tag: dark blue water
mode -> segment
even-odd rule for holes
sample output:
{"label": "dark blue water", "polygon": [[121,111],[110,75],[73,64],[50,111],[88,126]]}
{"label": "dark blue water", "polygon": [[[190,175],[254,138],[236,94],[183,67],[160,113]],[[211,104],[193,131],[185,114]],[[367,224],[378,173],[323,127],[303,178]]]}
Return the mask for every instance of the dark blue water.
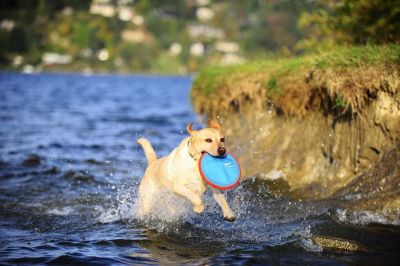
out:
{"label": "dark blue water", "polygon": [[[337,210],[335,201],[299,202],[271,195],[266,184],[250,179],[228,194],[229,202],[239,218],[235,223],[225,222],[211,195],[205,194],[206,210],[202,215],[195,215],[186,201],[173,195],[163,195],[159,200],[159,215],[148,221],[140,221],[135,217],[137,188],[146,165],[145,156],[134,140],[142,135],[149,138],[160,156],[169,153],[185,136],[184,130],[188,122],[196,121],[196,114],[192,111],[188,95],[192,80],[186,77],[138,76],[91,76],[51,74],[30,75],[2,73],[0,77],[0,264],[96,264],[100,265],[117,264],[238,264],[285,265],[289,264],[322,265],[378,265],[396,264],[399,259],[399,227],[384,225],[360,225],[341,219],[344,210]],[[312,242],[310,236],[319,234],[355,240],[369,247],[369,252],[340,253],[323,249]]]}

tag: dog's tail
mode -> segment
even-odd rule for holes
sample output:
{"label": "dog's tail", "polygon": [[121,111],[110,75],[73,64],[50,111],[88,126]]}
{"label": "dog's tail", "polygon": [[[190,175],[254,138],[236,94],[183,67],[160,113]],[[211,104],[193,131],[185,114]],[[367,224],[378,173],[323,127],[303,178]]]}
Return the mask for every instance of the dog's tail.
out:
{"label": "dog's tail", "polygon": [[142,147],[144,151],[146,156],[149,163],[157,159],[157,157],[155,152],[151,144],[147,139],[143,138],[139,138],[137,141]]}

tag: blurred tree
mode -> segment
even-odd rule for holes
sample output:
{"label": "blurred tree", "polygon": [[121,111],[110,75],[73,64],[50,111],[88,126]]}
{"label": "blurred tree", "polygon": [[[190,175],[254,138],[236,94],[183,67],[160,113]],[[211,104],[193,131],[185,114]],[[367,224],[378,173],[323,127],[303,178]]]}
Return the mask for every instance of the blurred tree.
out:
{"label": "blurred tree", "polygon": [[71,7],[75,10],[88,10],[91,0],[59,0],[55,1],[49,0],[2,0],[0,3],[0,20],[7,19],[15,22],[15,26],[9,32],[5,31],[0,31],[0,53],[8,55],[17,53],[26,55],[26,63],[36,64],[40,62],[41,52],[49,46],[47,36],[51,25],[50,21],[54,20],[63,9],[67,7]]}
{"label": "blurred tree", "polygon": [[132,70],[139,71],[149,71],[152,66],[152,61],[156,58],[158,54],[158,50],[156,46],[144,43],[134,44],[123,42],[125,43],[121,43],[120,48],[121,56],[123,59]]}
{"label": "blurred tree", "polygon": [[297,49],[312,49],[316,47],[323,49],[345,44],[358,44],[375,43],[380,44],[400,41],[400,4],[398,0],[328,0],[330,1],[317,0],[318,9],[303,13],[298,22],[300,27],[308,32],[308,36],[297,44]]}
{"label": "blurred tree", "polygon": [[[257,0],[252,1],[242,0],[231,1],[223,0],[210,0],[207,4],[192,0],[165,1],[161,0],[144,0],[129,2],[114,0],[100,3],[103,9],[114,10],[114,16],[89,13],[92,0],[3,0],[0,3],[0,21],[4,21],[4,25],[0,32],[0,64],[9,65],[17,55],[22,55],[25,63],[40,64],[43,52],[56,52],[71,55],[74,64],[110,69],[114,67],[142,71],[158,69],[166,69],[166,62],[173,59],[182,65],[181,69],[195,70],[202,65],[221,62],[221,58],[229,52],[215,49],[217,41],[238,43],[239,51],[231,52],[253,60],[278,55],[287,55],[307,49],[324,48],[347,43],[353,44],[372,42],[376,43],[397,42],[399,38],[399,25],[400,21],[398,0]],[[205,50],[203,55],[195,56],[190,52],[193,43],[201,42]],[[169,50],[174,42],[182,48],[173,57]],[[198,17],[200,8],[213,14],[209,19]],[[136,34],[145,36],[143,40],[129,40],[124,37]],[[132,19],[120,19],[123,12],[131,15]],[[100,59],[99,55],[102,51],[108,55]],[[13,26],[7,28],[8,20]]]}
{"label": "blurred tree", "polygon": [[87,48],[90,47],[90,30],[87,24],[88,23],[86,23],[82,21],[77,21],[77,22],[73,24],[73,32],[72,39],[75,44],[81,49]]}
{"label": "blurred tree", "polygon": [[229,2],[229,9],[234,9],[233,12],[223,12],[228,15],[232,14],[231,19],[219,18],[221,20],[225,19],[225,23],[237,23],[236,27],[239,28],[239,34],[237,39],[242,43],[244,50],[250,52],[257,51],[258,55],[261,51],[278,52],[284,50],[291,50],[298,40],[302,38],[303,34],[302,30],[297,27],[297,23],[298,19],[302,13],[313,8],[315,2],[307,0],[274,0],[252,1],[242,1]]}

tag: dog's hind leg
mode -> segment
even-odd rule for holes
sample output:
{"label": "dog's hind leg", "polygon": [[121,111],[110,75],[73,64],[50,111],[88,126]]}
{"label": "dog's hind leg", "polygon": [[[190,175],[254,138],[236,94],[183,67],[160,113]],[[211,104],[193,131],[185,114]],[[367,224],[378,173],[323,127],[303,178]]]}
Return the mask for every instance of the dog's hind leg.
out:
{"label": "dog's hind leg", "polygon": [[200,213],[204,211],[204,204],[201,198],[201,197],[194,193],[183,185],[178,184],[174,184],[173,189],[173,191],[177,194],[182,196],[190,200],[193,205],[193,211],[197,213]]}
{"label": "dog's hind leg", "polygon": [[157,189],[154,184],[150,181],[145,180],[140,184],[139,189],[139,203],[138,216],[142,218],[150,213],[153,207],[155,194],[156,194],[156,189]]}
{"label": "dog's hind leg", "polygon": [[232,222],[236,220],[235,214],[232,211],[229,206],[223,193],[220,191],[216,189],[212,189],[213,191],[213,196],[216,201],[221,208],[223,212],[224,219],[227,221]]}

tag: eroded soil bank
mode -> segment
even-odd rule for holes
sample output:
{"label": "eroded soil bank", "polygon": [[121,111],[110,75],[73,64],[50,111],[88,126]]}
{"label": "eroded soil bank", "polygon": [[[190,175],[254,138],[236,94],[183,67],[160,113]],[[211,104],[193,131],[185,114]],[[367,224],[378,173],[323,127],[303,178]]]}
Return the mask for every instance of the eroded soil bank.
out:
{"label": "eroded soil bank", "polygon": [[[274,67],[267,64],[259,68],[241,72],[239,68],[225,72],[220,70],[213,82],[217,85],[211,90],[202,83],[202,74],[197,78],[192,93],[192,98],[196,111],[219,120],[224,128],[229,147],[233,153],[239,157],[244,171],[244,178],[255,176],[273,183],[278,192],[293,197],[307,199],[336,198],[345,200],[345,207],[364,212],[378,212],[396,224],[400,213],[400,144],[400,87],[398,50],[392,54],[394,59],[390,62],[380,59],[369,61],[358,61],[356,65],[336,67],[335,65],[319,68],[317,63],[333,55],[303,60],[309,62],[288,68],[291,63],[285,63],[280,71],[278,65]],[[351,53],[342,55],[350,57]]]}

